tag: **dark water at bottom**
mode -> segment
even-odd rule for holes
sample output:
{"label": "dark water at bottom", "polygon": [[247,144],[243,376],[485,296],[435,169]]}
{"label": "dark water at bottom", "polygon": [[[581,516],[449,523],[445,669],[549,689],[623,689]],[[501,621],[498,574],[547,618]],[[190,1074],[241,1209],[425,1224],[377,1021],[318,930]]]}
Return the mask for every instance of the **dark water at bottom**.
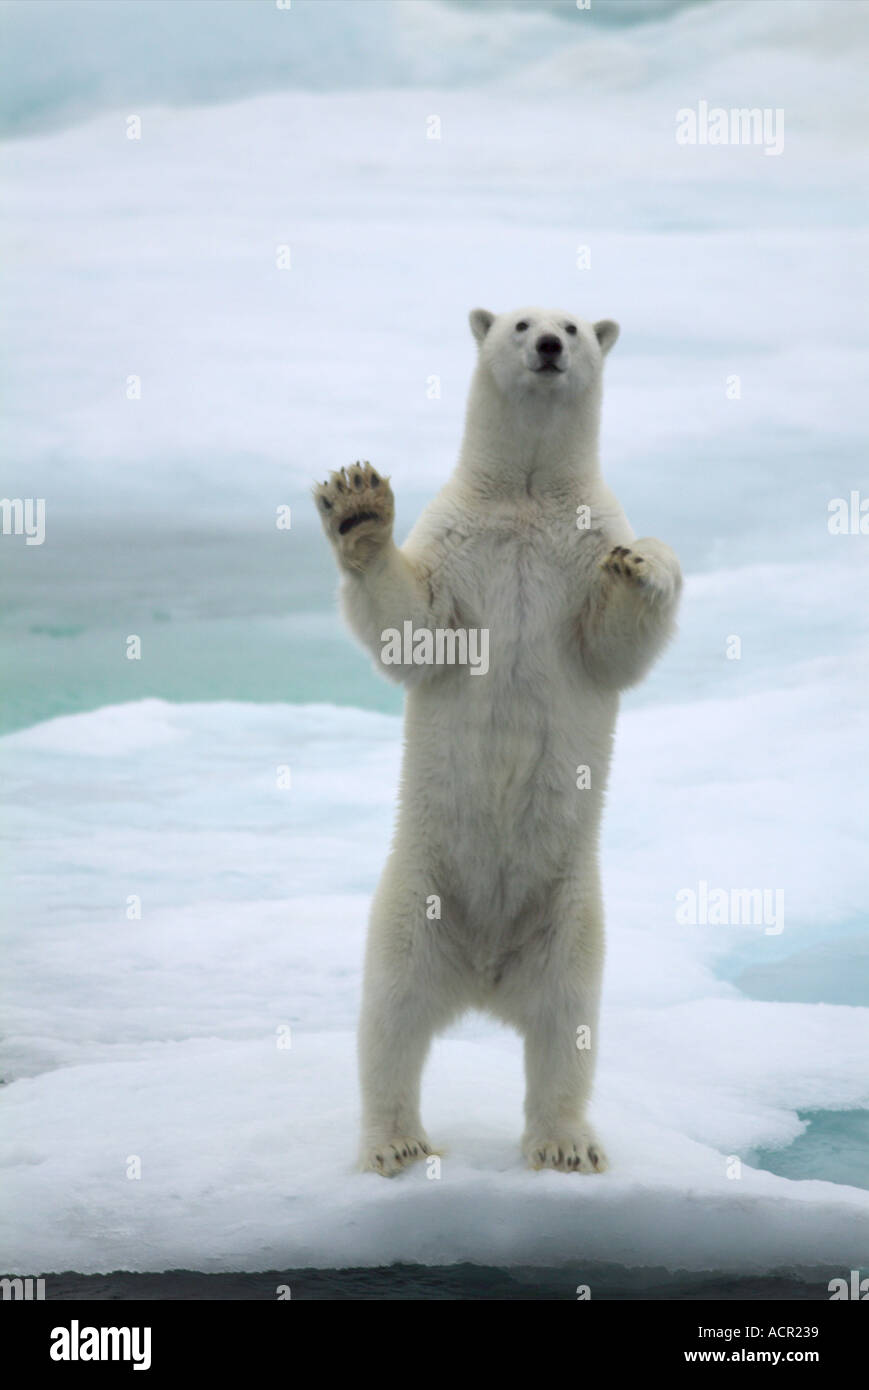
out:
{"label": "dark water at bottom", "polygon": [[[406,1301],[577,1301],[577,1276],[573,1270],[537,1268],[500,1268],[466,1264],[436,1267],[400,1264],[382,1268],[308,1269],[251,1273],[233,1272],[210,1274],[181,1270],[157,1274],[117,1272],[103,1275],[83,1275],[72,1272],[45,1275],[46,1300],[130,1300],[275,1301],[279,1290],[289,1288],[291,1299],[324,1301],[369,1300]],[[828,1301],[827,1281],[839,1272],[816,1269],[749,1277],[715,1273],[671,1273],[658,1269],[632,1270],[612,1265],[586,1267],[581,1277],[593,1300],[734,1301]]]}

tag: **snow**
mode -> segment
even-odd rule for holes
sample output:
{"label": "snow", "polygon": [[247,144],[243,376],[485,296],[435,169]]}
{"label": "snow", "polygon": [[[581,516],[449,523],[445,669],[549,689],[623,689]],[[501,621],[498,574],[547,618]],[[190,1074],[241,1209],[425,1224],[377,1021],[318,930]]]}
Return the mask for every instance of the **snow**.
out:
{"label": "snow", "polygon": [[[5,1195],[1,1245],[11,1269],[243,1269],[458,1260],[551,1264],[602,1260],[690,1269],[756,1269],[824,1264],[859,1267],[869,1238],[869,1192],[830,1182],[796,1182],[745,1166],[734,1179],[727,1161],[756,1148],[788,1145],[804,1128],[797,1111],[869,1107],[869,1009],[748,999],[714,972],[724,950],[763,963],[771,940],[756,927],[678,927],[674,893],[703,876],[722,883],[786,884],[788,945],[796,951],[820,915],[847,920],[857,900],[863,871],[856,841],[849,861],[834,799],[867,751],[856,686],[828,718],[825,680],[794,690],[633,710],[623,716],[607,820],[605,874],[610,936],[596,1120],[606,1139],[612,1171],[590,1179],[525,1171],[518,1152],[522,1098],[521,1042],[497,1024],[473,1015],[436,1044],[426,1076],[424,1110],[431,1135],[446,1148],[439,1177],[420,1166],[392,1182],[353,1172],[357,1110],[354,1036],[367,903],[388,843],[398,768],[400,722],[389,716],[325,706],[171,705],[155,699],[51,721],[0,740],[5,783],[23,802],[10,850],[20,884],[7,961],[7,1081],[0,1157]],[[798,748],[809,738],[829,791],[807,811],[801,761],[774,757],[782,725]],[[126,917],[129,895],[141,897],[141,919]],[[292,767],[291,788],[278,787],[278,768]],[[141,1178],[126,1177],[131,1157],[141,1159]],[[43,864],[58,866],[47,895]]]}

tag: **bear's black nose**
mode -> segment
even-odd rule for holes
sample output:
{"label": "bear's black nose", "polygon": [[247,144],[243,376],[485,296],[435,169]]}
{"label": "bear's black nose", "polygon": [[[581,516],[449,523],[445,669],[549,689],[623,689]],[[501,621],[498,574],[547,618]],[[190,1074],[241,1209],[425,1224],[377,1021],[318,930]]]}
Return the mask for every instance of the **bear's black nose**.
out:
{"label": "bear's black nose", "polygon": [[536,346],[537,352],[542,356],[550,358],[554,358],[561,354],[563,345],[560,339],[556,336],[552,334],[546,334],[537,339]]}

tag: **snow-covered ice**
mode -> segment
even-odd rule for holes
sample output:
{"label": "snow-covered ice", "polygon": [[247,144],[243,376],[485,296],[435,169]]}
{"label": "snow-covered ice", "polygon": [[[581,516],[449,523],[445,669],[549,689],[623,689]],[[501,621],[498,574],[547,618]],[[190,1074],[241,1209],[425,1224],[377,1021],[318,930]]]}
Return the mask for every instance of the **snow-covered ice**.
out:
{"label": "snow-covered ice", "polygon": [[[11,1269],[247,1269],[411,1261],[552,1263],[602,1260],[690,1269],[757,1269],[824,1264],[859,1267],[869,1247],[869,1192],[834,1183],[790,1181],[746,1166],[730,1177],[732,1156],[789,1143],[803,1128],[797,1111],[869,1107],[869,1009],[749,1000],[714,972],[723,953],[761,962],[773,938],[756,926],[678,926],[674,894],[698,881],[787,887],[785,938],[795,950],[820,921],[848,921],[858,905],[863,864],[834,803],[867,751],[856,686],[830,713],[825,680],[784,692],[637,709],[623,716],[607,820],[605,870],[610,939],[596,1113],[613,1165],[600,1179],[525,1171],[518,1152],[522,1096],[521,1042],[498,1024],[473,1016],[436,1044],[426,1077],[424,1110],[431,1135],[447,1149],[439,1179],[420,1166],[393,1182],[353,1172],[357,1105],[354,1036],[367,901],[388,844],[401,732],[393,717],[332,707],[176,706],[152,700],[55,720],[1,740],[5,782],[21,808],[12,850],[20,885],[7,971],[10,994],[2,1147],[4,1261]],[[782,726],[796,751],[810,740],[830,793],[808,807],[803,759],[780,760]],[[62,866],[47,898],[42,865]],[[130,895],[141,898],[141,919],[127,917]],[[141,1159],[141,1179],[126,1177],[131,1157]],[[279,768],[290,766],[291,787],[279,788]]]}

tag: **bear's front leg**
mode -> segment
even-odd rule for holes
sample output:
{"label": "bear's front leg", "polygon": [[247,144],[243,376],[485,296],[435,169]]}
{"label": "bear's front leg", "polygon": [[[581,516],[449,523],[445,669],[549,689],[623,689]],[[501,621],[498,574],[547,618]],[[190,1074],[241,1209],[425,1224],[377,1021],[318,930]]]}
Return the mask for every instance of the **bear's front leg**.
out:
{"label": "bear's front leg", "polygon": [[[314,496],[324,529],[335,553],[342,575],[341,602],[344,616],[356,637],[380,661],[389,635],[402,632],[407,621],[414,631],[445,626],[448,607],[446,595],[437,591],[427,572],[395,545],[392,534],[395,502],[389,481],[364,462],[331,474],[328,481],[314,488]],[[437,669],[433,666],[390,664],[382,667],[385,675],[409,683],[425,680]]]}
{"label": "bear's front leg", "polygon": [[682,581],[678,558],[668,545],[654,538],[645,538],[611,548],[601,563],[598,583],[580,621],[580,637],[585,664],[593,678],[606,687],[618,690],[634,684],[642,678],[673,634]]}

